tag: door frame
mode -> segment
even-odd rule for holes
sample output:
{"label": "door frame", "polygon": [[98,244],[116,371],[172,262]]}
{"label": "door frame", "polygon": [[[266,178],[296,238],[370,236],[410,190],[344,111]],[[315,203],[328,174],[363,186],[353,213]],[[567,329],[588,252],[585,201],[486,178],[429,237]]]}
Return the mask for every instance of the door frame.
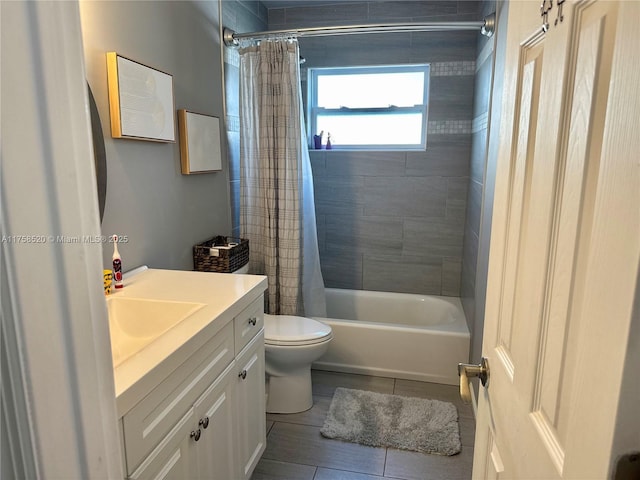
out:
{"label": "door frame", "polygon": [[68,238],[100,238],[101,233],[78,1],[63,2],[2,2],[2,154],[0,222],[3,237],[0,270],[2,285],[2,431],[3,448],[2,476],[9,478],[124,478],[118,431],[107,312],[102,283],[102,243],[83,241],[68,243]]}

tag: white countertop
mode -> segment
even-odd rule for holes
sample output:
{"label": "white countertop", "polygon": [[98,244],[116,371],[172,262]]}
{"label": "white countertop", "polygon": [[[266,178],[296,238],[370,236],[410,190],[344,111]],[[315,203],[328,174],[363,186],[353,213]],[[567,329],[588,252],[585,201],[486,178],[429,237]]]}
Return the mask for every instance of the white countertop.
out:
{"label": "white countertop", "polygon": [[117,408],[119,417],[124,414],[147,394],[165,377],[188,358],[198,348],[206,343],[230,321],[252,302],[262,295],[267,287],[266,277],[258,275],[248,275],[150,269],[125,279],[124,288],[113,293],[110,297],[130,298],[197,303],[205,305],[194,313],[114,368],[114,376]]}

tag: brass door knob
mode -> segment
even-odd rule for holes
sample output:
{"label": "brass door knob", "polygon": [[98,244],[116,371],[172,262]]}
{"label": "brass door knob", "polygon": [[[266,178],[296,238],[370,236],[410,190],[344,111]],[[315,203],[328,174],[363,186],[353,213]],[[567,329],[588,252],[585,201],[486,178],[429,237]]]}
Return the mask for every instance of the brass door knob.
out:
{"label": "brass door knob", "polygon": [[460,395],[464,403],[468,404],[471,403],[471,395],[469,387],[469,378],[478,377],[484,387],[488,387],[489,377],[489,369],[488,360],[483,356],[479,365],[458,363],[458,372],[460,379]]}

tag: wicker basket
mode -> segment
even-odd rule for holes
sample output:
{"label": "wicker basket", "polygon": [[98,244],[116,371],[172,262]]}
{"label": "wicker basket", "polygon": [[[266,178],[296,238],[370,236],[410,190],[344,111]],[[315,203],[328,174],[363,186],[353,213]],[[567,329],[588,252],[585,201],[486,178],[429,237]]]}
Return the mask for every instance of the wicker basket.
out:
{"label": "wicker basket", "polygon": [[[225,273],[229,273],[233,272],[247,264],[249,260],[249,240],[236,238],[224,237],[224,248],[221,244],[219,236],[193,246],[194,270],[201,271]],[[237,245],[227,248],[229,243],[237,243]]]}

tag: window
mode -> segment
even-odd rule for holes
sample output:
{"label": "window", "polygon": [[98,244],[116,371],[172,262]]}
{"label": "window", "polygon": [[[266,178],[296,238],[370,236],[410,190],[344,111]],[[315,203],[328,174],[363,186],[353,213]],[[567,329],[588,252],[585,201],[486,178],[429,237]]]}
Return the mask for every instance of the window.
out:
{"label": "window", "polygon": [[429,65],[416,65],[309,69],[308,120],[311,138],[319,132],[324,131],[323,143],[330,132],[333,148],[348,149],[425,149],[426,143]]}

